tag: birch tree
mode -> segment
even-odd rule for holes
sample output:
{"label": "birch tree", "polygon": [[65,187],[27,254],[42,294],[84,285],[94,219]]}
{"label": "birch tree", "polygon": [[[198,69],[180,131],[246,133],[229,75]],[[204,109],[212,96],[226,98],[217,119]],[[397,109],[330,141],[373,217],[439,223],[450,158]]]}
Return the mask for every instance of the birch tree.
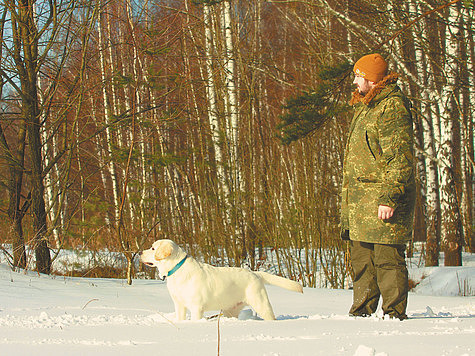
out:
{"label": "birch tree", "polygon": [[[113,72],[115,71],[114,64],[112,60],[111,48],[104,36],[110,36],[110,32],[106,31],[106,28],[110,28],[110,26],[105,26],[103,23],[109,21],[109,17],[104,13],[104,6],[101,0],[98,0],[98,5],[101,9],[98,21],[98,39],[99,49],[100,69],[102,84],[102,96],[104,111],[105,127],[106,157],[108,164],[109,175],[112,186],[112,192],[114,215],[114,227],[117,228],[117,224],[119,221],[119,209],[120,205],[119,196],[119,186],[115,163],[112,157],[112,149],[114,140],[110,126],[112,123],[112,118],[114,117],[113,106],[114,101],[111,97],[113,93],[109,93],[107,89],[110,88],[108,81],[108,67]],[[106,62],[106,58],[108,58],[109,62]]]}
{"label": "birch tree", "polygon": [[[420,114],[422,126],[422,144],[420,144],[418,151],[424,153],[423,161],[424,170],[421,175],[421,179],[423,195],[425,197],[423,209],[426,221],[426,237],[425,262],[426,266],[438,266],[439,262],[440,242],[440,204],[439,185],[437,163],[436,139],[434,129],[435,112],[431,105],[433,95],[430,93],[436,91],[434,81],[431,75],[430,60],[427,52],[427,40],[429,28],[426,20],[416,24],[413,32],[415,48],[415,61],[416,73],[422,76],[421,80],[423,85],[420,88]],[[417,0],[411,3],[411,9],[413,13],[418,13],[425,9],[422,5],[417,3]]]}
{"label": "birch tree", "polygon": [[473,219],[475,215],[475,208],[474,193],[475,185],[474,172],[475,168],[474,151],[474,140],[475,82],[475,68],[474,63],[475,59],[474,26],[474,20],[475,10],[472,2],[472,7],[464,7],[462,20],[465,25],[465,30],[463,34],[464,45],[460,54],[463,62],[468,63],[464,72],[462,85],[463,89],[461,106],[463,110],[462,130],[461,135],[462,159],[461,165],[463,185],[461,203],[461,210],[463,221],[465,240],[470,252],[475,252],[475,230],[473,224]]}
{"label": "birch tree", "polygon": [[460,12],[459,6],[453,6],[449,8],[445,33],[446,48],[444,68],[445,76],[445,82],[443,86],[441,95],[442,99],[441,142],[441,148],[439,159],[442,163],[440,170],[441,212],[442,242],[445,253],[445,266],[461,266],[462,237],[460,213],[456,195],[455,185],[454,168],[455,167],[454,140],[455,127],[454,122],[460,114],[456,104],[459,102],[456,79],[460,70],[457,59],[459,51],[458,47],[460,43],[457,38]]}

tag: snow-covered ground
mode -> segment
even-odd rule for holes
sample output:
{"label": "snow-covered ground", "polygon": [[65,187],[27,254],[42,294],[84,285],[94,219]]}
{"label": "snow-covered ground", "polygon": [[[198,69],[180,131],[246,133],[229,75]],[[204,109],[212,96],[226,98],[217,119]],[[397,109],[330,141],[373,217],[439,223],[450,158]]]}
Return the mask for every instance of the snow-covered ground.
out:
{"label": "snow-covered ground", "polygon": [[[218,355],[218,344],[220,355],[356,355],[360,356],[431,355],[475,355],[475,256],[464,255],[464,267],[410,268],[411,276],[421,282],[409,296],[408,321],[384,320],[380,313],[367,319],[349,317],[347,313],[352,299],[352,290],[305,289],[303,295],[270,286],[268,292],[277,317],[277,321],[261,321],[248,309],[242,312],[239,319],[217,318],[195,322],[172,322],[173,306],[164,282],[153,280],[136,280],[130,287],[123,280],[52,277],[30,272],[12,272],[6,263],[0,263],[0,355]],[[457,296],[466,293],[473,296]]]}

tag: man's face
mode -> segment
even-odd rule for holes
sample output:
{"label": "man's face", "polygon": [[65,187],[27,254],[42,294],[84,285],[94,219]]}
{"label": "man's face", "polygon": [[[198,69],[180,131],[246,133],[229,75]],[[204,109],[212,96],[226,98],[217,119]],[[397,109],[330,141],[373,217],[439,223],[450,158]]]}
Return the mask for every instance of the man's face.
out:
{"label": "man's face", "polygon": [[356,84],[357,88],[359,91],[361,95],[365,95],[371,90],[374,85],[374,83],[358,75],[355,75],[355,80],[354,78],[353,84]]}

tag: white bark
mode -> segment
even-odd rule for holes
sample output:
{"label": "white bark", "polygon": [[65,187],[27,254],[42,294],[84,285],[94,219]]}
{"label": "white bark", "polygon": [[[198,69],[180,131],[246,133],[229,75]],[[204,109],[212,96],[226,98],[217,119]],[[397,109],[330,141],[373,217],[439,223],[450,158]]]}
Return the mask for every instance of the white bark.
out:
{"label": "white bark", "polygon": [[[46,175],[44,179],[45,192],[46,198],[45,202],[46,206],[46,210],[50,223],[54,221],[57,214],[58,205],[55,196],[52,169]],[[49,153],[54,154],[57,150],[55,137],[53,136],[51,140],[51,147],[49,143],[47,130],[45,125],[43,125],[40,133],[43,144],[44,142],[43,168],[49,166],[50,160]],[[39,107],[44,106],[44,101],[41,78],[39,74],[37,80]],[[61,244],[57,227],[52,226],[54,241],[55,239],[56,248],[60,248]],[[33,3],[33,9],[35,21],[37,20],[37,4]],[[42,120],[44,123],[46,118],[44,109],[41,112]]]}
{"label": "white bark", "polygon": [[203,8],[205,36],[206,73],[207,71],[206,80],[206,88],[207,100],[209,104],[208,111],[209,122],[212,133],[212,139],[214,147],[218,176],[220,180],[224,177],[222,161],[222,152],[220,144],[220,128],[217,113],[216,96],[216,88],[214,80],[213,65],[213,48],[214,48],[212,32],[212,18],[209,6],[205,4]]}
{"label": "white bark", "polygon": [[458,69],[457,59],[458,49],[458,42],[455,36],[458,31],[458,23],[460,14],[457,6],[450,6],[446,30],[446,48],[444,69],[446,80],[441,92],[442,104],[441,137],[441,148],[439,158],[441,163],[440,168],[441,216],[441,238],[446,251],[455,251],[458,247],[457,242],[458,228],[460,224],[458,212],[458,207],[455,189],[454,172],[454,155],[453,148],[454,134],[453,113],[458,113],[458,108],[456,102],[460,101],[455,97],[456,77]]}
{"label": "white bark", "polygon": [[228,133],[228,137],[231,142],[232,154],[236,160],[237,151],[238,129],[238,124],[237,101],[235,79],[236,81],[235,66],[235,57],[233,43],[232,23],[231,14],[231,0],[224,1],[224,12],[223,10],[224,17],[223,21],[225,44],[225,51],[224,55],[225,67],[225,85],[226,91],[225,98],[227,102],[226,109],[227,107],[227,116],[229,116]]}
{"label": "white bark", "polygon": [[[347,36],[348,50],[348,54],[349,58],[352,58],[353,56],[354,51],[353,46],[353,36],[350,30],[347,29]],[[346,2],[345,13],[345,17],[349,19],[350,19],[349,9],[351,0],[347,0]]]}
{"label": "white bark", "polygon": [[[448,181],[448,169],[453,167],[452,161],[453,153],[453,122],[451,117],[453,109],[458,109],[453,106],[455,85],[456,69],[457,43],[453,35],[457,30],[456,25],[458,17],[458,12],[455,7],[451,7],[448,20],[448,25],[446,31],[446,60],[445,67],[446,83],[443,88],[441,95],[442,101],[442,105],[441,138],[441,150],[438,158],[442,164],[440,168],[441,172],[441,182],[442,188],[444,188]],[[450,199],[445,189],[442,189],[442,208],[446,210]]]}
{"label": "white bark", "polygon": [[[414,41],[415,55],[415,60],[416,72],[423,77],[423,81],[427,84],[427,64],[421,41],[422,40],[419,34],[423,31],[423,27],[417,25],[412,33]],[[421,193],[424,202],[427,194],[427,174],[425,173],[427,164],[426,156],[423,156],[422,152],[416,151],[417,163],[417,174],[420,174],[421,188]],[[422,100],[420,101],[421,117],[422,122],[430,120],[431,116],[425,116],[427,112],[427,101],[423,100],[426,95],[427,97],[427,86],[421,90],[421,96]],[[418,9],[415,0],[412,0],[409,5],[409,9],[410,13],[417,13]],[[423,138],[422,139],[421,147],[424,147],[426,140],[430,138],[430,136],[424,134],[424,124],[423,122],[422,131]],[[414,30],[418,34],[414,36]],[[424,205],[423,208],[425,210]]]}
{"label": "white bark", "polygon": [[[193,111],[196,118],[201,123],[201,120],[195,86],[192,79],[192,69],[188,55],[189,51],[188,43],[185,38],[183,42],[184,50],[184,58],[185,72],[190,83],[190,87],[187,92],[193,105]],[[192,217],[193,227],[193,233],[196,234],[197,232],[198,221],[202,215],[202,209],[201,211],[202,204],[200,194],[195,194],[195,190],[193,188],[188,175],[186,176],[190,191],[189,195],[190,201],[190,207],[195,207],[190,209],[190,213]],[[187,15],[187,26],[189,35],[192,42],[192,46],[195,47],[195,37],[190,24],[190,18],[189,14],[188,1],[185,0],[185,8]],[[193,164],[193,175],[198,181],[200,174],[197,168],[197,164]],[[196,147],[193,138],[191,138],[192,152],[195,152],[202,147]],[[201,131],[202,124],[200,123],[199,128],[199,142],[203,143]],[[200,65],[200,78],[203,79],[203,73]],[[197,163],[197,157],[193,153],[193,161]],[[200,57],[197,52],[195,52],[196,57]],[[196,216],[195,211],[199,214]]]}
{"label": "white bark", "polygon": [[[137,129],[139,137],[138,144],[140,152],[140,162],[138,176],[141,183],[141,192],[138,206],[139,214],[139,222],[141,231],[144,231],[145,213],[145,201],[148,189],[146,184],[148,176],[145,165],[145,141],[143,133],[139,125]],[[137,39],[135,33],[135,25],[133,21],[131,0],[126,0],[125,3],[127,20],[133,41],[132,45],[133,53],[133,57],[131,66],[133,75],[132,82],[137,83],[141,81],[141,75],[139,72],[138,68],[143,68],[140,57],[137,50]],[[130,97],[125,100],[126,106],[126,110],[135,115],[133,111],[138,111],[141,106],[140,93],[137,85],[129,86],[129,91],[126,91],[126,95]],[[127,199],[129,207],[129,215],[133,225],[137,219],[133,208],[130,203],[132,199]],[[129,144],[132,144],[133,140],[133,134],[132,129],[129,128]],[[130,196],[131,192],[130,185],[127,185],[126,190],[127,195]],[[130,105],[131,100],[136,106],[131,109]],[[123,70],[125,70],[125,66],[123,66]]]}
{"label": "white bark", "polygon": [[[226,0],[223,4],[223,11],[222,22],[224,37],[224,70],[225,84],[224,101],[226,112],[226,136],[228,145],[230,165],[231,169],[230,174],[231,181],[228,183],[231,185],[230,189],[233,193],[234,198],[230,197],[229,200],[234,199],[234,203],[228,202],[228,207],[237,206],[240,198],[240,192],[244,190],[241,169],[238,154],[238,122],[236,86],[235,60],[235,56],[233,44],[233,37],[231,11],[231,0]],[[231,215],[237,216],[242,214],[245,210],[241,210]],[[236,228],[236,235],[239,234],[237,223],[233,223]]]}
{"label": "white bark", "polygon": [[[112,106],[108,96],[106,83],[107,81],[105,56],[106,46],[103,36],[105,34],[104,27],[102,23],[102,16],[99,16],[98,27],[99,52],[101,72],[102,88],[104,111],[106,126],[105,132],[106,136],[106,144],[108,165],[112,186],[114,208],[115,226],[119,223],[120,213],[119,211],[120,207],[120,202],[118,192],[118,185],[116,169],[112,156],[112,146],[113,140],[112,133],[109,126],[112,117],[111,106]],[[113,71],[114,63],[108,63]],[[100,1],[101,10],[102,8],[102,1]]]}
{"label": "white bark", "polygon": [[[425,198],[425,207],[423,207],[426,220],[427,231],[428,247],[432,251],[427,251],[426,256],[426,262],[437,265],[438,261],[440,232],[439,225],[440,200],[437,164],[435,159],[437,155],[435,147],[435,141],[433,123],[434,116],[431,110],[430,96],[430,92],[434,90],[433,82],[428,74],[428,63],[424,50],[423,40],[425,40],[423,33],[426,30],[422,22],[416,25],[414,33],[415,57],[416,72],[420,74],[424,84],[421,88],[421,109],[423,137],[424,166],[425,172],[421,177],[421,185],[422,193]],[[418,13],[417,2],[414,0],[410,4],[410,9],[411,13]]]}
{"label": "white bark", "polygon": [[[44,181],[46,200],[45,198],[46,209],[50,222],[55,221],[58,213],[62,216],[63,214],[62,210],[57,211],[59,209],[55,191],[55,186],[52,169],[45,176]],[[49,166],[50,162],[50,151],[52,155],[57,152],[56,141],[54,135],[49,142],[47,130],[44,125],[40,133],[44,144],[43,167]],[[61,243],[57,226],[52,226],[53,237],[57,248],[61,247]],[[43,101],[41,90],[41,84],[38,76],[38,97],[41,102]],[[57,170],[57,166],[55,164],[55,170]],[[56,185],[59,191],[59,185]],[[44,113],[42,115],[44,118]]]}
{"label": "white bark", "polygon": [[[467,45],[469,52],[468,56],[467,67],[469,78],[469,96],[470,104],[469,106],[470,114],[467,119],[468,123],[468,129],[467,131],[469,135],[468,139],[468,143],[472,148],[475,147],[475,136],[473,132],[475,115],[475,48],[473,47],[475,44],[475,40],[472,36],[470,40],[470,44]],[[470,9],[465,9],[465,21],[468,26],[468,35],[472,34],[475,29],[475,23],[474,19],[475,15],[475,6]],[[467,155],[472,166],[471,170],[472,172],[472,194],[475,194],[475,179],[473,179],[473,173],[475,170],[475,162],[473,152],[467,152]],[[475,200],[472,196],[472,212],[471,216],[475,217]]]}
{"label": "white bark", "polygon": [[474,215],[474,210],[475,205],[473,195],[475,184],[473,177],[473,172],[475,167],[472,166],[473,158],[473,153],[471,149],[474,143],[469,141],[473,138],[473,113],[472,109],[475,102],[475,80],[474,53],[470,48],[472,39],[467,38],[472,34],[473,28],[472,29],[474,10],[464,7],[462,11],[463,21],[467,29],[464,34],[466,46],[468,50],[467,57],[468,92],[468,102],[463,102],[465,96],[461,96],[461,108],[467,108],[467,117],[463,117],[461,129],[461,146],[462,150],[461,155],[462,186],[461,209],[461,213],[463,221],[464,234],[467,244],[470,244],[471,235],[473,234],[472,220]]}
{"label": "white bark", "polygon": [[[94,146],[97,150],[96,155],[99,167],[103,191],[106,197],[108,189],[107,186],[107,179],[105,169],[104,170],[105,165],[104,158],[105,154],[101,140],[101,136],[98,135]],[[96,127],[100,127],[99,126],[97,119],[98,114],[96,110],[93,96],[90,96],[91,112],[91,116],[96,126]],[[111,222],[107,213],[105,213],[104,218],[106,226],[110,229],[111,225]],[[82,201],[81,205],[84,205],[85,201]]]}

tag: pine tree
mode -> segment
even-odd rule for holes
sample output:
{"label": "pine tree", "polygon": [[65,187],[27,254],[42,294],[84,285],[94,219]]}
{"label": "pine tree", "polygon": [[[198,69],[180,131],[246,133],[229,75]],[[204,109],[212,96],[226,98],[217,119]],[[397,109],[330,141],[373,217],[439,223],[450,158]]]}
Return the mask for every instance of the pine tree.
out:
{"label": "pine tree", "polygon": [[305,137],[318,130],[327,122],[332,118],[348,109],[347,105],[339,101],[342,94],[345,80],[351,72],[351,66],[349,62],[345,62],[332,66],[323,66],[318,73],[318,78],[320,81],[314,90],[304,92],[288,99],[284,107],[287,112],[280,116],[281,122],[276,126],[280,133],[276,135],[281,139],[282,143],[287,144]]}

